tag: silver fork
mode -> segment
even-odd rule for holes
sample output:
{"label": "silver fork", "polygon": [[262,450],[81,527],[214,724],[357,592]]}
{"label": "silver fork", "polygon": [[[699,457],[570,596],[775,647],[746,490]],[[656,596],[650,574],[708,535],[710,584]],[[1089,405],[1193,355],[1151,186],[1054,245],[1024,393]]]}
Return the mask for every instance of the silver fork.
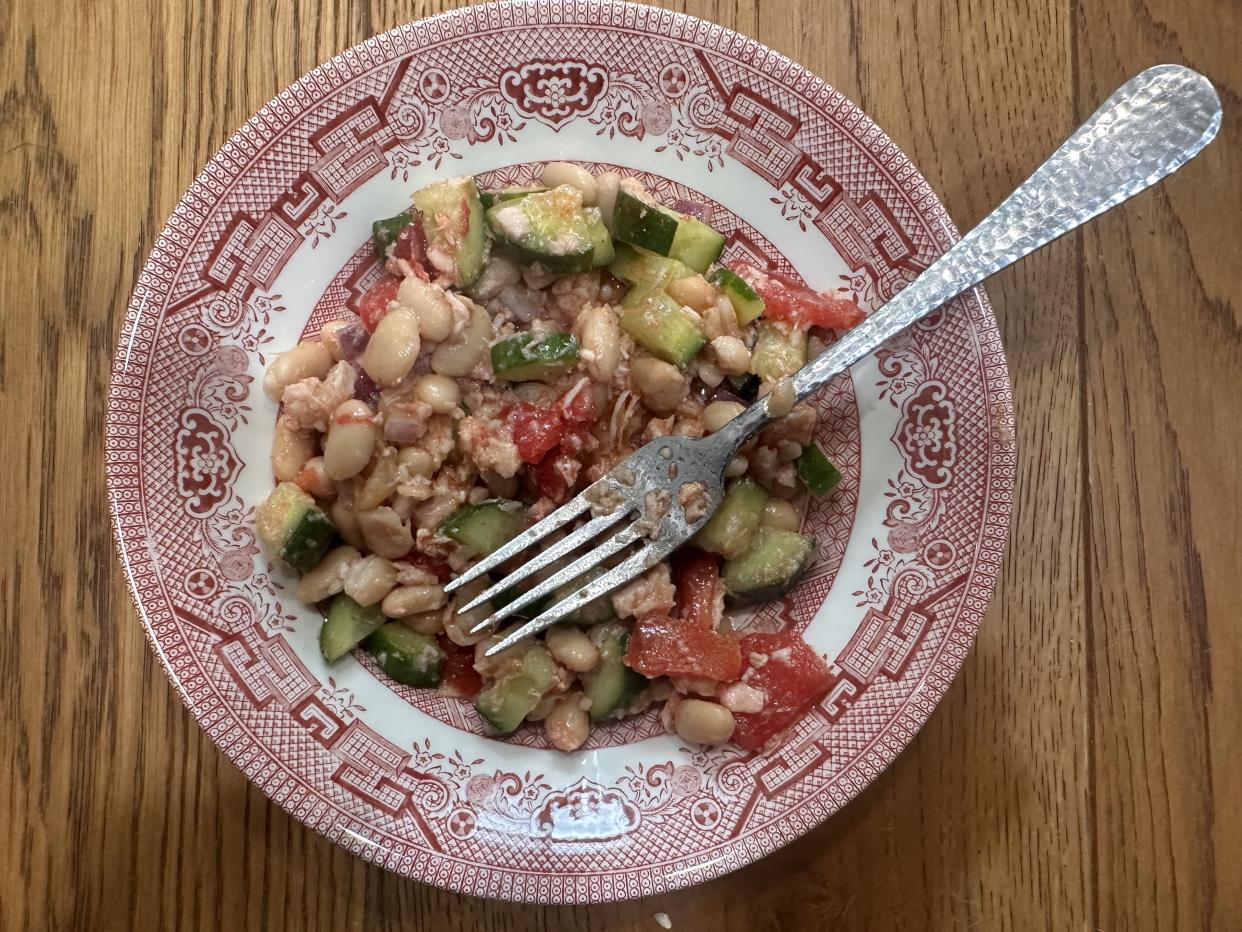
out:
{"label": "silver fork", "polygon": [[[1146,70],[1119,88],[1055,153],[986,218],[896,296],[791,377],[795,397],[800,400],[914,322],[995,273],[1171,174],[1206,146],[1218,132],[1222,116],[1219,98],[1207,78],[1182,66],[1162,65]],[[465,611],[514,592],[513,587],[566,559],[570,562],[475,625],[471,633],[481,633],[589,571],[604,569],[567,596],[500,640],[486,652],[489,657],[543,630],[588,603],[625,584],[670,555],[706,522],[723,497],[723,471],[742,444],[775,418],[768,412],[772,394],[752,405],[717,433],[701,439],[662,437],[650,442],[570,501],[446,585],[450,592],[515,558],[554,531],[590,512],[590,519],[507,574],[458,610]],[[689,521],[683,503],[696,499],[705,507]]]}

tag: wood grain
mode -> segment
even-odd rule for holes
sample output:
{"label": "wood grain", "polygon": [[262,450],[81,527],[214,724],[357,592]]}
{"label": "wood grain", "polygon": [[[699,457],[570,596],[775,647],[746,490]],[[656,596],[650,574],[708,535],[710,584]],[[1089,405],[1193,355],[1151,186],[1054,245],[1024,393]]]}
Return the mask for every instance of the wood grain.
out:
{"label": "wood grain", "polygon": [[349,857],[266,802],[196,728],[148,651],[113,558],[102,479],[102,402],[115,335],[138,267],[181,192],[228,134],[281,88],[322,60],[381,29],[460,4],[112,0],[84,5],[18,0],[0,6],[0,309],[0,395],[9,466],[0,523],[0,930],[220,929],[655,930],[654,912],[667,912],[677,929],[1224,930],[1242,928],[1242,787],[1242,642],[1232,585],[1242,564],[1242,433],[1237,430],[1242,383],[1239,111],[1241,10],[1235,0],[1137,0],[1122,5],[1058,0],[892,0],[693,0],[666,4],[749,33],[811,67],[870,111],[925,172],[962,226],[975,222],[1123,78],[1158,60],[1186,61],[1217,81],[1228,113],[1222,140],[1173,182],[1003,275],[988,287],[1007,342],[1018,413],[1019,491],[1004,576],[974,653],[942,706],[899,762],[836,819],[768,859],[732,876],[660,899],[584,909],[525,907],[464,898],[398,879]]}

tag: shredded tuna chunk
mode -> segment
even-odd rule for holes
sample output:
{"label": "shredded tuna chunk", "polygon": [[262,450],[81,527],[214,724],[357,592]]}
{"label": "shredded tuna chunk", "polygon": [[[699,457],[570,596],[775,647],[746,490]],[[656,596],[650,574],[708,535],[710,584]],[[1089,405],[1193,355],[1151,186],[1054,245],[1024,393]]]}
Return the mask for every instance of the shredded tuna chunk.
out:
{"label": "shredded tuna chunk", "polygon": [[653,567],[641,576],[613,593],[611,599],[614,609],[620,618],[639,617],[649,614],[670,612],[675,604],[676,590],[672,583],[668,566],[662,563]]}
{"label": "shredded tuna chunk", "polygon": [[510,430],[499,421],[482,416],[471,415],[463,419],[458,427],[458,438],[461,448],[480,470],[493,472],[503,478],[512,478],[521,466],[521,460]]}
{"label": "shredded tuna chunk", "polygon": [[720,691],[719,698],[720,704],[731,711],[737,713],[757,713],[763,710],[766,700],[766,693],[762,690],[743,683],[734,683],[726,686]]}
{"label": "shredded tuna chunk", "polygon": [[314,377],[301,380],[286,387],[282,397],[283,415],[288,425],[295,430],[316,430],[322,433],[327,431],[331,414],[338,405],[353,397],[357,373],[349,363],[341,361],[334,366],[323,380]]}

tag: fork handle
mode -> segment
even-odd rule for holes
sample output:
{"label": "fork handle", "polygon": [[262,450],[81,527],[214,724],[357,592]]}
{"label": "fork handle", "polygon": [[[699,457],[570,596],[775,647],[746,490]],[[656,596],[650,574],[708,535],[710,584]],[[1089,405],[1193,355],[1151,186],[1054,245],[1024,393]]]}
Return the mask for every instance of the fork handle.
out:
{"label": "fork handle", "polygon": [[[911,324],[997,272],[1138,193],[1177,170],[1213,140],[1222,118],[1219,96],[1203,75],[1182,66],[1162,65],[1148,69],[1122,85],[1067,141],[999,206],[904,289],[793,376],[794,391],[799,401]],[[734,450],[772,419],[765,405],[753,405],[721,431]]]}

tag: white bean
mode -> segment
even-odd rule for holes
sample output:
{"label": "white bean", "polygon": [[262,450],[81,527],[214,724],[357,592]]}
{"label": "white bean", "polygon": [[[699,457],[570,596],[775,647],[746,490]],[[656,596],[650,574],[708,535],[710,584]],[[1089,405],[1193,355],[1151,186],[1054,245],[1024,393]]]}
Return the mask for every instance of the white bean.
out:
{"label": "white bean", "polygon": [[384,597],[381,609],[386,616],[393,618],[400,618],[419,613],[429,612],[444,607],[446,597],[443,587],[439,585],[411,585],[395,588]]}
{"label": "white bean", "polygon": [[419,633],[433,636],[443,631],[445,611],[441,610],[436,610],[406,616],[398,619],[402,624]]}
{"label": "white bean", "polygon": [[402,447],[398,454],[398,466],[410,477],[420,476],[430,478],[435,470],[435,463],[433,457],[427,451],[417,447]]}
{"label": "white bean", "polygon": [[352,565],[345,574],[343,587],[346,594],[360,605],[366,607],[380,602],[392,591],[396,584],[396,572],[390,561],[373,554],[362,558]]}
{"label": "white bean", "polygon": [[725,477],[730,478],[737,478],[745,474],[749,466],[747,458],[743,455],[735,455],[726,467],[724,473]]}
{"label": "white bean", "polygon": [[583,207],[596,205],[597,193],[596,181],[589,171],[573,163],[560,161],[558,162],[549,162],[544,168],[541,175],[541,183],[546,187],[551,188],[567,185],[579,191],[582,196]]}
{"label": "white bean", "polygon": [[743,341],[736,337],[727,335],[723,335],[712,340],[711,345],[716,357],[716,362],[721,371],[727,375],[741,375],[748,371],[751,358],[751,353]]}
{"label": "white bean", "polygon": [[[797,399],[791,379],[787,377],[783,377],[771,385],[769,392],[770,397],[767,402],[767,413],[773,417],[781,417],[792,411]],[[766,393],[762,391],[766,386],[761,386],[761,395]]]}
{"label": "white bean", "polygon": [[344,319],[338,319],[327,322],[321,327],[318,339],[323,346],[327,349],[335,361],[340,361],[343,357],[339,337],[340,331],[349,326],[350,322]]}
{"label": "white bean", "polygon": [[581,345],[588,375],[597,382],[611,382],[621,361],[623,345],[622,336],[616,314],[610,307],[588,304],[579,314],[575,321],[574,329]]}
{"label": "white bean", "polygon": [[574,751],[581,747],[589,735],[590,727],[587,713],[581,706],[581,696],[575,692],[563,697],[547,715],[544,721],[545,732],[554,746],[563,751]]}
{"label": "white bean", "polygon": [[397,295],[398,303],[413,310],[417,316],[419,333],[422,338],[431,342],[442,342],[450,336],[453,328],[453,311],[444,290],[438,286],[423,281],[416,277],[406,277],[399,287]]}
{"label": "white bean", "polygon": [[297,483],[306,491],[317,499],[330,499],[336,496],[336,484],[327,473],[322,456],[313,456],[305,462],[297,474]]}
{"label": "white bean", "polygon": [[692,743],[714,745],[726,743],[731,737],[736,725],[733,714],[727,709],[717,703],[698,699],[684,699],[678,704],[674,719],[674,726],[677,733],[681,738]]}
{"label": "white bean", "polygon": [[765,504],[760,522],[761,526],[785,531],[798,532],[800,528],[800,518],[794,506],[786,501],[770,498]]}
{"label": "white bean", "polygon": [[456,607],[471,600],[485,589],[490,584],[485,577],[466,584],[455,594],[451,608],[445,620],[444,627],[445,633],[452,642],[460,646],[468,646],[476,644],[488,637],[490,633],[485,630],[477,634],[470,634],[470,629],[489,615],[492,610],[488,602],[465,613],[456,611]]}
{"label": "white bean", "polygon": [[369,511],[356,512],[357,525],[368,549],[378,555],[391,560],[405,556],[413,548],[414,538],[410,526],[403,521],[398,513],[390,507],[382,506]]}
{"label": "white bean", "polygon": [[271,451],[271,465],[274,474],[279,481],[293,481],[304,465],[315,453],[316,441],[314,436],[308,432],[289,429],[283,417],[278,419],[273,435]]}
{"label": "white bean", "polygon": [[656,412],[670,412],[688,396],[689,388],[688,382],[677,368],[668,363],[650,356],[640,356],[630,363],[630,377],[646,405]]}
{"label": "white bean", "polygon": [[329,506],[329,516],[345,541],[352,546],[359,548],[366,547],[365,540],[360,529],[352,499],[339,498]]}
{"label": "white bean", "polygon": [[292,384],[307,378],[324,378],[333,364],[333,359],[328,349],[317,341],[304,342],[277,356],[269,366],[264,376],[263,387],[265,394],[274,401],[280,401],[285,389]]}
{"label": "white bean", "polygon": [[701,420],[705,429],[709,434],[718,432],[730,421],[742,413],[745,409],[743,405],[737,402],[729,401],[715,401],[706,406],[701,415]]}
{"label": "white bean", "polygon": [[492,321],[486,310],[476,305],[472,308],[470,318],[462,332],[454,339],[447,340],[435,348],[430,359],[431,370],[437,374],[458,378],[469,375],[488,352],[493,335]]}
{"label": "white bean", "polygon": [[680,304],[690,307],[697,311],[702,311],[715,304],[717,296],[716,289],[700,274],[696,274],[670,282],[666,289],[668,295]]}
{"label": "white bean", "polygon": [[303,576],[299,582],[298,596],[301,601],[309,604],[321,601],[342,591],[344,587],[344,577],[354,563],[362,557],[359,551],[349,546],[340,546],[327,553],[317,566]]}
{"label": "white bean", "polygon": [[696,362],[695,366],[699,378],[703,383],[712,388],[718,387],[723,381],[725,377],[725,373],[716,365],[703,358],[699,358]]}
{"label": "white bean", "polygon": [[359,361],[363,369],[381,388],[396,384],[410,371],[418,355],[420,347],[420,324],[418,314],[413,310],[403,305],[398,305],[384,316],[377,326]]}
{"label": "white bean", "polygon": [[323,444],[323,456],[328,475],[337,480],[347,479],[359,474],[370,462],[375,448],[376,436],[371,409],[363,401],[349,400],[339,405],[333,413],[329,429]]}
{"label": "white bean", "polygon": [[552,627],[546,634],[546,644],[549,651],[557,661],[570,670],[579,673],[587,672],[595,668],[599,660],[599,651],[586,634],[575,625],[558,625]]}
{"label": "white bean", "polygon": [[435,414],[449,414],[456,410],[461,400],[461,393],[455,381],[443,375],[429,374],[419,378],[414,386],[414,397],[427,404]]}
{"label": "white bean", "polygon": [[606,227],[611,231],[612,225],[614,208],[621,178],[618,173],[611,171],[602,173],[594,178],[596,190],[596,206],[600,209],[602,219]]}

